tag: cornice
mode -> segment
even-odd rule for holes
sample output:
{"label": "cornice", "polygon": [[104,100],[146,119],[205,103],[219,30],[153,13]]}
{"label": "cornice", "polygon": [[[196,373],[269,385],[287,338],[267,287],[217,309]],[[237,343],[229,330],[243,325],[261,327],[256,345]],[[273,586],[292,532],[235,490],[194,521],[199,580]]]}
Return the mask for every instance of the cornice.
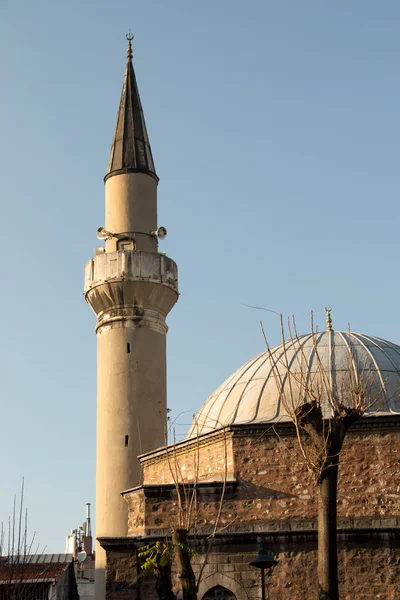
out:
{"label": "cornice", "polygon": [[[170,453],[174,453],[178,456],[197,447],[201,448],[205,446],[210,445],[222,440],[228,440],[239,437],[261,437],[271,437],[282,436],[295,437],[296,431],[293,423],[289,421],[284,422],[244,424],[233,424],[199,436],[194,438],[183,440],[173,445],[157,449],[148,453],[139,456],[139,461],[143,464],[150,464],[157,461],[165,456],[166,452]],[[400,433],[400,415],[387,415],[383,416],[370,416],[361,418],[358,422],[354,423],[347,434],[348,437],[362,433],[363,434],[377,433],[381,434],[390,433]]]}
{"label": "cornice", "polygon": [[[265,536],[267,544],[273,545],[305,543],[317,544],[317,520],[288,522],[274,522],[270,524],[261,524],[252,526],[249,532],[249,526],[246,527],[247,531],[227,531],[215,535],[213,542],[213,552],[219,552],[238,551],[237,547],[245,545],[256,545],[260,535]],[[382,542],[386,545],[390,543],[400,547],[400,518],[389,518],[385,519],[355,519],[338,521],[338,543],[357,542],[361,544]],[[118,551],[132,551],[146,544],[169,537],[171,533],[170,528],[160,530],[147,530],[140,536],[120,538],[110,537],[101,537],[97,538],[100,544],[105,550]],[[192,547],[200,551],[208,546],[210,535],[209,531],[204,531],[189,532],[188,538]]]}

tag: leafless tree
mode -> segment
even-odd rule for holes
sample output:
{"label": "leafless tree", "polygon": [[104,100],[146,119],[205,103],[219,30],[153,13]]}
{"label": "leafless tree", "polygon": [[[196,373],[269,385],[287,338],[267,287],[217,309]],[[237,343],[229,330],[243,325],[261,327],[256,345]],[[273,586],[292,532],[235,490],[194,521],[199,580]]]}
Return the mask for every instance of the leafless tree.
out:
{"label": "leafless tree", "polygon": [[[16,495],[14,495],[13,510],[6,527],[1,522],[0,533],[0,568],[2,575],[0,589],[0,600],[38,600],[42,598],[49,599],[49,585],[45,583],[35,583],[29,576],[31,564],[31,556],[39,554],[39,545],[35,543],[36,533],[28,537],[28,513],[24,506],[24,480],[22,480],[20,498],[18,504]],[[46,566],[42,573],[45,575]]]}
{"label": "leafless tree", "polygon": [[[271,368],[278,390],[279,398],[288,417],[294,425],[301,456],[317,489],[318,503],[318,571],[319,599],[338,600],[337,547],[337,482],[340,453],[347,432],[352,425],[366,414],[381,410],[387,405],[384,382],[380,379],[378,373],[360,360],[352,345],[352,333],[348,332],[347,364],[338,371],[332,368],[330,354],[322,353],[318,345],[320,334],[314,329],[313,315],[311,314],[312,361],[304,348],[304,338],[298,336],[295,319],[289,320],[286,333],[282,317],[280,317],[282,345],[274,349],[270,348],[261,322],[261,326],[268,351]],[[328,313],[328,334],[333,335],[330,318]]]}
{"label": "leafless tree", "polygon": [[[177,511],[171,523],[171,539],[156,543],[150,546],[146,546],[141,550],[140,554],[143,559],[142,570],[144,574],[151,573],[155,575],[157,592],[160,600],[175,600],[178,594],[182,591],[183,600],[196,600],[199,587],[212,547],[212,543],[218,530],[226,487],[227,471],[227,442],[225,429],[223,429],[224,456],[224,473],[222,487],[212,531],[207,537],[208,543],[206,554],[199,573],[196,578],[192,565],[191,558],[195,553],[190,545],[189,534],[194,534],[198,532],[198,491],[200,456],[200,446],[199,435],[196,436],[196,448],[193,458],[192,478],[188,479],[184,476],[176,446],[175,436],[173,433],[173,442],[168,446],[166,440],[165,453],[168,467],[174,486],[177,505]],[[173,585],[172,567],[175,566],[180,586]]]}

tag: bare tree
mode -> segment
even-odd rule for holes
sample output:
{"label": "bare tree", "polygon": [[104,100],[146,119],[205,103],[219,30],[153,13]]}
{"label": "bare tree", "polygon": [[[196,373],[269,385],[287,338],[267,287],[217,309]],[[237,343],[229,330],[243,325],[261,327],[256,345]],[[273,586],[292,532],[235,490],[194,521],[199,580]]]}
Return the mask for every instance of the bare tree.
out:
{"label": "bare tree", "polygon": [[[351,425],[368,413],[381,410],[387,401],[384,384],[375,370],[369,368],[369,364],[363,364],[352,345],[352,333],[348,331],[347,360],[338,372],[332,367],[330,354],[321,352],[317,342],[320,335],[315,329],[311,313],[311,360],[304,347],[304,337],[298,336],[295,319],[289,320],[286,334],[282,316],[280,316],[282,345],[274,349],[270,348],[261,322],[262,330],[267,347],[272,371],[278,390],[279,397],[288,418],[293,422],[301,455],[317,489],[318,503],[318,571],[319,599],[338,600],[337,543],[337,484],[339,460],[344,439]],[[328,335],[333,335],[329,310],[327,310]]]}
{"label": "bare tree", "polygon": [[[197,496],[199,479],[200,449],[199,435],[196,436],[196,450],[193,457],[193,476],[190,480],[184,476],[176,447],[175,434],[173,434],[173,442],[168,447],[166,435],[165,453],[171,478],[174,485],[177,502],[177,512],[171,523],[171,538],[142,548],[138,555],[144,560],[140,570],[143,575],[151,573],[155,576],[157,592],[160,600],[175,600],[181,589],[183,600],[196,600],[199,587],[212,547],[212,543],[218,530],[226,487],[227,471],[227,442],[225,429],[223,429],[224,457],[224,473],[221,494],[218,504],[212,531],[207,537],[208,543],[206,554],[199,573],[196,579],[191,560],[192,556],[197,553],[190,547],[189,534],[195,534],[198,530],[198,500]],[[173,585],[172,567],[175,566],[180,586]]]}
{"label": "bare tree", "polygon": [[[24,479],[22,479],[20,498],[18,504],[16,494],[14,498],[12,516],[9,517],[7,528],[1,522],[0,533],[0,567],[2,574],[0,589],[0,600],[37,600],[42,597],[48,599],[54,597],[55,593],[49,596],[49,584],[41,582],[36,583],[29,576],[31,569],[31,557],[39,554],[39,545],[35,543],[36,532],[29,539],[28,532],[28,513],[24,506]],[[49,566],[43,566],[42,576],[44,577]]]}

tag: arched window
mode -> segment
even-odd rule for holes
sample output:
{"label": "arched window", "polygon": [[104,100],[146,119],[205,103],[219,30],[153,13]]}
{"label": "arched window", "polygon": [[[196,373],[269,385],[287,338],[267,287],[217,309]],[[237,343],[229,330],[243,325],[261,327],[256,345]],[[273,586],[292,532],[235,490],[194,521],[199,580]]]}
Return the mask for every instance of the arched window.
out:
{"label": "arched window", "polygon": [[235,595],[231,591],[224,587],[217,585],[206,592],[201,600],[237,600]]}

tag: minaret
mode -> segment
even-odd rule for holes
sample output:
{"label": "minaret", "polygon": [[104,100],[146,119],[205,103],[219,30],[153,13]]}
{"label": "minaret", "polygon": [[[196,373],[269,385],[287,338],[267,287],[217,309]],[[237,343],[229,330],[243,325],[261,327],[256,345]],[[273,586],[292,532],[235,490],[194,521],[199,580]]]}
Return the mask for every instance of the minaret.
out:
{"label": "minaret", "polygon": [[[98,229],[98,237],[105,239],[105,248],[96,249],[96,256],[87,263],[85,275],[85,298],[97,315],[97,406],[96,537],[125,537],[127,533],[127,505],[119,492],[141,484],[141,473],[137,456],[163,445],[166,425],[166,317],[178,298],[177,267],[174,261],[158,251],[158,239],[166,236],[166,230],[157,224],[157,178],[132,62],[132,36],[128,36],[127,63],[108,169],[105,178],[105,226]],[[105,552],[96,544],[96,600],[105,598]]]}

